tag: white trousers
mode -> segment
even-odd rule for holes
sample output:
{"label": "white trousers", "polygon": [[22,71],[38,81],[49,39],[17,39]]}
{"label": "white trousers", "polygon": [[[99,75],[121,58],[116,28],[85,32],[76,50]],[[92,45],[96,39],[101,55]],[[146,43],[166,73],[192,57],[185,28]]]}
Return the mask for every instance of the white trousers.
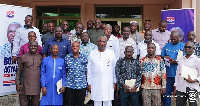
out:
{"label": "white trousers", "polygon": [[[103,106],[112,106],[112,100],[108,100],[110,101],[103,101]],[[94,106],[102,106],[102,101],[94,101]]]}

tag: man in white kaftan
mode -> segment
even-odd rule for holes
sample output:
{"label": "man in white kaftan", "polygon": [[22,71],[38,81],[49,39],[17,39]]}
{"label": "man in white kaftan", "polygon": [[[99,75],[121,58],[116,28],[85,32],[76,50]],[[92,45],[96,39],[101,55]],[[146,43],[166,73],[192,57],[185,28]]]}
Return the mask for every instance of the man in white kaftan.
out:
{"label": "man in white kaftan", "polygon": [[87,78],[89,91],[91,91],[92,99],[94,102],[94,106],[102,106],[102,100],[103,102],[103,106],[112,106],[112,100],[114,100],[114,89],[116,89],[116,82],[115,69],[116,59],[114,51],[107,49],[106,50],[107,38],[102,36],[102,37],[99,38],[97,43],[98,47],[99,48],[92,51],[91,52],[88,59],[88,65]]}

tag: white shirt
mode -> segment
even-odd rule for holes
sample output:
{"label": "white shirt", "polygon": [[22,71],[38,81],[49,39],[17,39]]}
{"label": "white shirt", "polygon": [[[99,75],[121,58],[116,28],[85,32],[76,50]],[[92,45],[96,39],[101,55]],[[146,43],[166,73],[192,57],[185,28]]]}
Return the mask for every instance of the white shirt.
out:
{"label": "white shirt", "polygon": [[125,41],[124,42],[123,38],[122,36],[119,40],[120,54],[120,58],[121,58],[125,57],[124,50],[125,52],[125,47],[128,46],[132,46],[134,50],[133,58],[135,58],[136,60],[137,56],[137,45],[135,41],[131,38],[129,38]]}
{"label": "white shirt", "polygon": [[114,100],[114,83],[116,83],[115,67],[116,61],[115,55],[113,51],[108,49],[107,49],[103,52],[99,52],[98,49],[96,49],[91,51],[89,56],[88,59],[88,64],[87,69],[88,67],[87,75],[87,79],[88,85],[91,85],[91,92],[92,100],[97,101],[103,101]]}
{"label": "white shirt", "polygon": [[196,89],[199,93],[200,89],[199,83],[195,82],[197,83],[189,83],[185,80],[184,79],[182,76],[181,78],[182,68],[181,69],[182,65],[186,66],[190,68],[193,68],[198,70],[197,80],[200,82],[200,67],[199,62],[200,64],[200,57],[199,59],[196,55],[192,54],[189,58],[187,58],[184,56],[178,60],[178,65],[176,73],[174,86],[176,86],[176,90],[186,93],[186,87],[190,87],[192,89]]}
{"label": "white shirt", "polygon": [[[148,44],[144,43],[144,40],[138,43],[138,53],[137,51],[138,55],[140,55],[139,59],[143,58],[144,57],[148,54],[147,51],[147,45]],[[152,40],[152,43],[154,43],[156,47],[155,55],[156,54],[157,55],[161,55],[161,50],[159,44]]]}
{"label": "white shirt", "polygon": [[12,56],[17,56],[19,52],[21,46],[29,42],[28,38],[28,34],[30,31],[34,31],[36,34],[36,38],[37,36],[36,40],[38,43],[38,45],[42,46],[42,44],[40,34],[39,29],[38,29],[35,27],[29,28],[31,29],[24,28],[24,26],[19,28],[16,30],[16,31],[14,39],[13,44]]}
{"label": "white shirt", "polygon": [[119,39],[113,35],[112,34],[107,42],[106,48],[111,50],[114,51],[117,61],[119,58],[120,51],[119,44]]}

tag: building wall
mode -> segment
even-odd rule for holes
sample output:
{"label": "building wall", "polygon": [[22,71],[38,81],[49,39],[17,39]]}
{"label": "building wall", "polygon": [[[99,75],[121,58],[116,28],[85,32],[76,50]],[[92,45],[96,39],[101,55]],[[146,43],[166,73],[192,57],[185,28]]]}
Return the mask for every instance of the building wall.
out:
{"label": "building wall", "polygon": [[143,5],[143,23],[145,19],[146,20],[151,20],[152,26],[151,30],[152,29],[154,29],[158,27],[158,23],[160,22],[161,18],[161,9],[162,11],[165,7],[165,5],[155,5],[151,4],[153,5]]}
{"label": "building wall", "polygon": [[[143,6],[143,20],[147,19],[151,19],[152,21],[152,28],[156,28],[158,23],[159,22],[161,18],[161,14],[160,10],[164,9],[164,8],[166,4],[170,4],[173,0],[134,0],[118,0],[116,3],[116,0],[17,0],[19,1],[11,0],[7,0],[12,2],[10,3],[13,5],[18,5],[26,7],[30,7],[33,8],[33,15],[35,19],[36,17],[36,6],[48,6],[52,5],[56,6],[71,5],[80,5],[82,6],[81,11],[81,21],[84,25],[86,29],[86,24],[88,20],[95,20],[95,6],[99,5],[104,6],[108,5],[119,6],[129,6],[138,5]],[[36,24],[34,19],[34,25]]]}
{"label": "building wall", "polygon": [[169,9],[178,9],[182,8],[182,0],[173,0],[171,4],[169,4]]}

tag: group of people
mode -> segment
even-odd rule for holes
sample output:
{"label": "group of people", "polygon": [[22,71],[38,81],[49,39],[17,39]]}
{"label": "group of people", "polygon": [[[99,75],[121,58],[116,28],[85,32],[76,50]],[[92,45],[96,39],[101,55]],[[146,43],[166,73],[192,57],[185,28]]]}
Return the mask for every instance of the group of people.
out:
{"label": "group of people", "polygon": [[[32,26],[33,17],[28,14],[25,18],[25,25],[21,26],[15,23],[8,26],[8,39],[11,43],[9,49],[5,47],[12,55],[12,63],[18,62],[18,68],[16,76],[16,89],[19,94],[20,106],[28,106],[29,103],[34,106],[43,105],[56,105],[83,106],[87,89],[91,94],[91,98],[94,102],[94,106],[112,106],[112,100],[114,100],[114,91],[119,90],[119,97],[121,106],[127,106],[130,99],[132,106],[140,106],[138,105],[149,106],[154,105],[161,106],[161,98],[164,97],[163,104],[165,106],[171,106],[171,98],[174,94],[177,106],[185,105],[188,98],[189,100],[189,104],[193,106],[197,105],[198,93],[200,89],[199,83],[200,79],[200,66],[197,64],[200,63],[200,44],[194,40],[196,36],[194,31],[190,31],[187,36],[189,41],[185,43],[178,31],[174,30],[170,32],[167,29],[167,23],[165,20],[161,20],[157,29],[151,30],[151,20],[145,20],[144,25],[144,29],[141,33],[137,31],[137,21],[131,21],[129,26],[123,27],[122,34],[120,34],[120,26],[116,25],[112,27],[111,25],[102,23],[100,19],[96,19],[94,23],[90,19],[87,23],[87,29],[85,29],[82,23],[78,21],[75,26],[75,30],[68,31],[69,25],[68,21],[63,21],[61,26],[57,26],[55,27],[53,22],[46,23],[42,27],[48,29],[40,33],[38,29]],[[191,79],[189,75],[187,79],[181,76],[183,65],[198,70],[197,79]],[[9,35],[10,31],[9,27],[15,27],[13,31],[15,35]],[[59,89],[58,82],[62,81],[62,85]],[[65,103],[65,98],[67,94],[68,99],[68,103]],[[128,81],[132,82],[133,86],[132,87]],[[42,93],[42,97],[40,97],[40,92]]]}

